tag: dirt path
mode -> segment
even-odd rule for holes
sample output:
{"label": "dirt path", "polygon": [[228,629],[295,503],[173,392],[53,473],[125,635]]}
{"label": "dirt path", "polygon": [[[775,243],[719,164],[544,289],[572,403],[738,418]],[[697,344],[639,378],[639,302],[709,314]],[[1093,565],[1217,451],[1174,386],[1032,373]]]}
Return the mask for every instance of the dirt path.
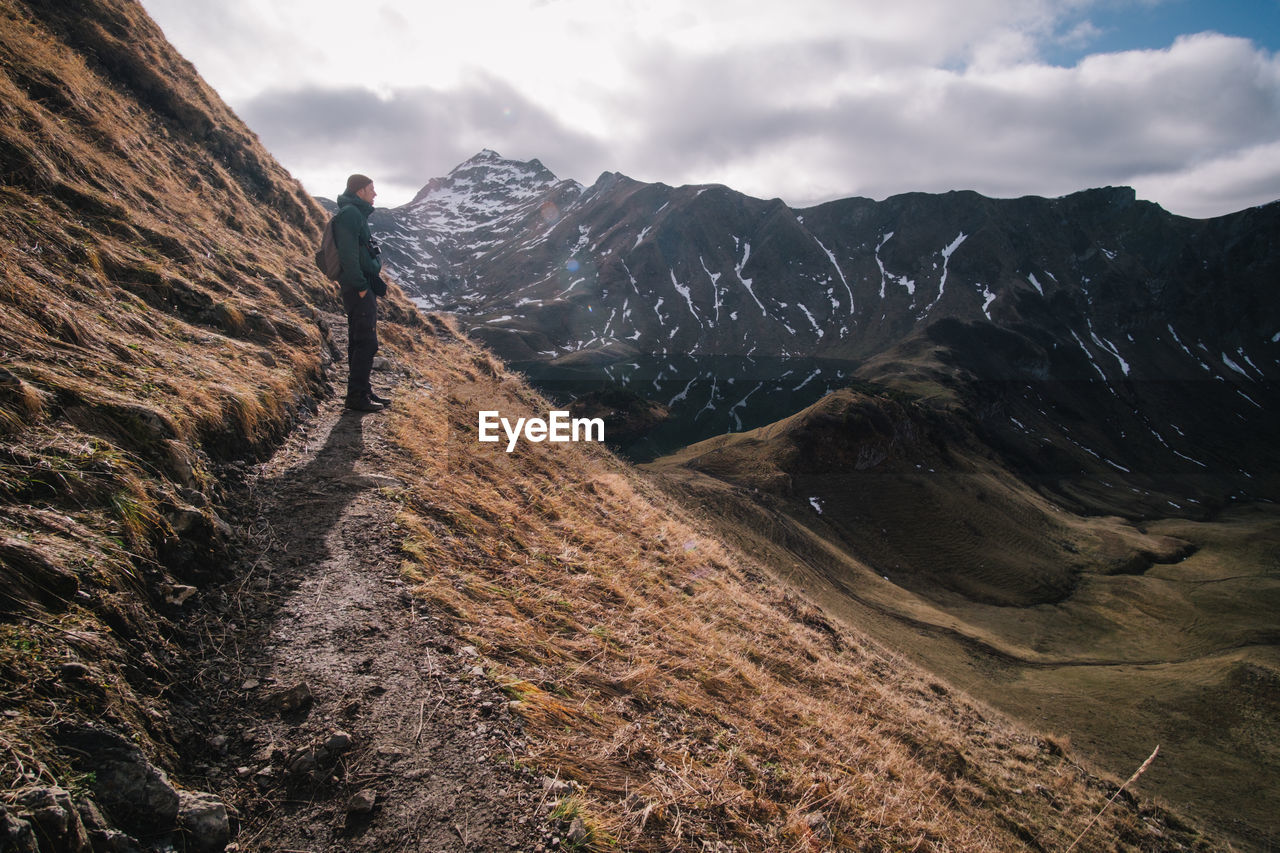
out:
{"label": "dirt path", "polygon": [[542,777],[518,766],[522,734],[503,697],[476,666],[475,655],[416,605],[398,574],[400,536],[394,526],[396,479],[381,473],[390,450],[384,436],[386,415],[347,413],[333,400],[293,434],[272,460],[246,476],[237,527],[256,545],[234,580],[205,597],[210,609],[200,630],[208,653],[196,678],[198,691],[220,697],[193,733],[193,780],[238,807],[242,827],[233,849],[244,851],[534,851],[554,848],[546,815],[550,800]]}

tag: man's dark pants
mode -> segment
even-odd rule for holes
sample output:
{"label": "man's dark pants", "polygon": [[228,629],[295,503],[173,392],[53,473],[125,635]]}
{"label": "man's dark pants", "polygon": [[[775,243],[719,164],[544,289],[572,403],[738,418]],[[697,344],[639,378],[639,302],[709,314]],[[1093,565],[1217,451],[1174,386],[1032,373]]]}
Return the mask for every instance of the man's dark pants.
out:
{"label": "man's dark pants", "polygon": [[368,289],[362,298],[356,292],[344,291],[342,297],[348,320],[348,359],[349,373],[346,400],[351,401],[361,401],[367,399],[371,391],[370,375],[374,356],[378,349],[376,325],[376,295]]}

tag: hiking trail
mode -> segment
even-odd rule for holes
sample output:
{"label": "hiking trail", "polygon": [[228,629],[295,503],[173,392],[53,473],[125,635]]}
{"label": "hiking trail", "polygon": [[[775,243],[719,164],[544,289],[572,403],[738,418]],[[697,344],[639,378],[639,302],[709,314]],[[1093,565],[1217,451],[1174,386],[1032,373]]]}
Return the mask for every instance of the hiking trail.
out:
{"label": "hiking trail", "polygon": [[[395,522],[400,481],[384,472],[395,449],[386,437],[386,414],[345,412],[340,398],[325,401],[311,418],[297,425],[269,462],[246,469],[232,502],[233,525],[249,546],[233,578],[204,595],[206,608],[195,627],[204,654],[192,687],[207,703],[193,739],[205,752],[188,757],[193,783],[216,793],[239,811],[240,830],[231,851],[539,851],[559,847],[545,815],[567,786],[523,768],[521,723],[508,708],[508,699],[486,677],[473,648],[463,644],[415,600],[399,574],[401,536]],[[385,370],[374,375],[395,394],[394,381]],[[341,318],[331,317],[335,339],[346,331]]]}

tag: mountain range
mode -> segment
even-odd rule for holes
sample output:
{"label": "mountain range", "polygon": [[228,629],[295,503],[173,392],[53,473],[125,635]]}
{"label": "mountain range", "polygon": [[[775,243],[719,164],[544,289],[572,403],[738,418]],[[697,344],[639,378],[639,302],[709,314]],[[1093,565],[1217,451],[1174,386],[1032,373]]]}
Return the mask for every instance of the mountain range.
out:
{"label": "mountain range", "polygon": [[666,421],[625,445],[634,458],[646,459],[720,433],[764,426],[852,382],[870,382],[914,394],[937,406],[962,411],[1018,470],[1085,507],[1192,514],[1236,500],[1280,495],[1276,379],[1280,366],[1280,202],[1203,222],[1177,217],[1121,188],[1092,189],[1060,198],[990,199],[971,192],[900,195],[879,202],[855,197],[800,210],[714,186],[668,187],[606,172],[590,187],[557,178],[537,161],[516,162],[486,150],[426,186],[405,206],[375,213],[388,262],[418,304],[455,312],[473,336],[547,388],[572,397],[603,389],[625,391],[666,409]]}

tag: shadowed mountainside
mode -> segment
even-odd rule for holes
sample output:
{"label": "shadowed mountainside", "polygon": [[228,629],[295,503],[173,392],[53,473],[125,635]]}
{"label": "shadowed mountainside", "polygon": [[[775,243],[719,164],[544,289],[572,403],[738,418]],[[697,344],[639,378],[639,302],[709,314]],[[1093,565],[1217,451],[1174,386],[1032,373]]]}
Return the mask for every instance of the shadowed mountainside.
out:
{"label": "shadowed mountainside", "polygon": [[1120,186],[1088,190],[1057,198],[991,199],[972,192],[910,193],[879,201],[854,197],[800,210],[714,186],[668,187],[606,172],[590,187],[557,179],[537,162],[518,163],[487,150],[427,185],[410,204],[385,212],[387,255],[415,299],[455,311],[471,333],[554,395],[624,392],[668,409],[666,423],[624,445],[631,457],[645,460],[717,434],[762,426],[792,414],[856,377],[966,410],[1012,467],[1074,508],[1141,516],[1169,512],[1195,517],[1238,499],[1280,497],[1280,431],[1270,413],[1279,405],[1280,313],[1273,289],[1280,276],[1280,202],[1205,221],[1177,217]]}

